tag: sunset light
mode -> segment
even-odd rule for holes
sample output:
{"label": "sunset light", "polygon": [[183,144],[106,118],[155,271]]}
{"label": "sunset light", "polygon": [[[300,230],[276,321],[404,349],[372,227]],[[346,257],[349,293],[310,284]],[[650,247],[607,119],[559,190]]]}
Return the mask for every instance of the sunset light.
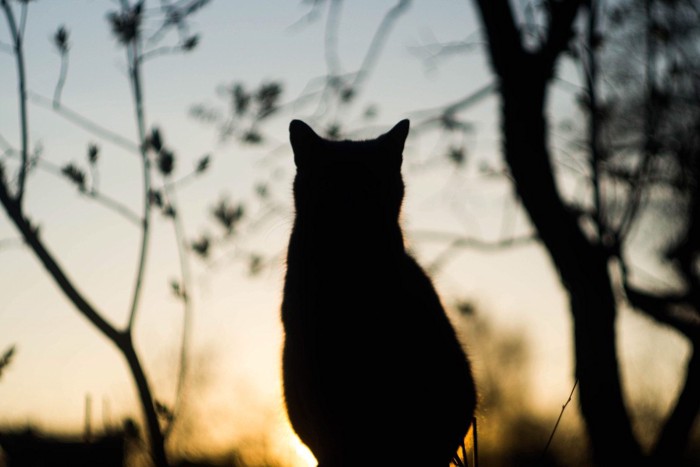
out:
{"label": "sunset light", "polygon": [[555,1],[277,0],[238,2],[219,0],[0,0],[0,466],[55,465],[119,467],[423,465],[444,467],[458,448],[456,467],[527,465],[551,466],[642,465],[699,466],[700,452],[700,223],[700,47],[700,0],[565,0]]}

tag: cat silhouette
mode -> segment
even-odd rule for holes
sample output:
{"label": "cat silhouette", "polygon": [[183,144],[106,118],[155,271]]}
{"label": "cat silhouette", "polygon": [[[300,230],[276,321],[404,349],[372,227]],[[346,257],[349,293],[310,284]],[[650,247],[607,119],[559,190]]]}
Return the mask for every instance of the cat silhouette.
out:
{"label": "cat silhouette", "polygon": [[403,148],[410,126],[406,119],[377,139],[366,141],[331,141],[321,138],[306,124],[296,119],[290,123],[290,139],[297,171],[293,186],[296,213],[288,249],[287,266],[281,315],[285,333],[283,364],[284,393],[289,420],[297,435],[311,450],[321,467],[389,465],[447,466],[467,433],[476,403],[475,388],[468,361],[428,276],[406,251],[399,220],[404,191],[401,169]]}

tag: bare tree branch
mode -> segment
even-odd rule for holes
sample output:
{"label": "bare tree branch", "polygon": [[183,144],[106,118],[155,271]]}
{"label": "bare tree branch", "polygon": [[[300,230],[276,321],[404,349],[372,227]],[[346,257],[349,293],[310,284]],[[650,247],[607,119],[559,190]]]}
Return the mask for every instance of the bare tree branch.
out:
{"label": "bare tree branch", "polygon": [[190,348],[190,336],[193,316],[190,289],[192,283],[188,251],[189,247],[183,221],[178,209],[178,205],[174,189],[170,182],[166,179],[164,183],[164,191],[168,204],[173,207],[175,213],[172,218],[180,265],[181,279],[181,297],[183,304],[183,322],[176,392],[172,412],[175,417],[164,433],[166,438],[172,430],[174,423],[181,411],[185,395],[185,388],[188,372],[188,356]]}
{"label": "bare tree branch", "polygon": [[490,57],[497,75],[501,77],[510,74],[508,69],[520,62],[524,53],[518,29],[515,23],[510,5],[508,0],[475,0],[479,7],[478,11],[482,17],[482,24],[492,25],[485,30],[491,52]]}
{"label": "bare tree branch", "polygon": [[61,116],[77,126],[87,131],[91,134],[102,139],[110,142],[132,153],[139,154],[139,148],[138,144],[123,136],[109,129],[94,122],[90,119],[81,115],[62,104],[57,107],[54,106],[54,101],[37,93],[29,91],[29,97],[31,102],[44,108],[53,110]]}
{"label": "bare tree branch", "polygon": [[[130,208],[119,201],[101,192],[93,186],[90,189],[78,190],[79,194],[92,199],[106,208],[118,214],[131,223],[141,227],[143,223],[142,219]],[[41,159],[37,159],[31,164],[45,172],[63,179],[65,179],[65,175],[63,168],[49,161]],[[9,153],[11,157],[15,155],[14,151]]]}
{"label": "bare tree branch", "polygon": [[481,102],[487,97],[498,91],[498,84],[493,81],[472,92],[464,98],[450,104],[428,109],[417,110],[410,113],[411,118],[425,119],[412,126],[415,130],[440,123],[443,119],[445,115],[453,115],[458,112],[466,109]]}
{"label": "bare tree branch", "polygon": [[483,40],[477,39],[472,39],[473,36],[477,36],[481,32],[479,31],[469,35],[468,37],[462,40],[443,42],[439,42],[425,43],[421,46],[413,47],[410,50],[432,68],[439,58],[445,57],[471,51],[477,47],[486,45]]}
{"label": "bare tree branch", "polygon": [[384,46],[393,26],[401,15],[407,10],[411,3],[411,0],[399,0],[396,5],[385,14],[374,35],[359,69],[352,83],[353,90],[361,86],[375,66],[378,58]]}
{"label": "bare tree branch", "polygon": [[338,33],[342,0],[328,0],[329,6],[325,32],[325,47],[324,47],[327,72],[328,76],[332,78],[339,76],[342,69],[340,62],[338,51]]}
{"label": "bare tree branch", "polygon": [[2,377],[2,374],[12,361],[13,357],[16,352],[16,347],[13,345],[6,350],[4,352],[0,357],[0,377]]}
{"label": "bare tree branch", "polygon": [[529,245],[538,240],[536,234],[507,238],[501,240],[491,241],[480,239],[473,237],[466,237],[462,235],[436,231],[416,231],[409,234],[417,241],[447,243],[445,249],[435,258],[431,262],[426,268],[429,271],[435,271],[439,269],[448,261],[454,258],[454,250],[469,249],[486,252],[499,252],[511,248]]}
{"label": "bare tree branch", "polygon": [[57,109],[60,105],[61,94],[66,82],[69,60],[68,30],[61,25],[54,36],[54,43],[58,49],[61,59],[61,64],[58,79],[55,87],[53,101],[53,107]]}
{"label": "bare tree branch", "polygon": [[143,219],[140,217],[129,208],[120,202],[98,191],[90,190],[85,192],[85,196],[90,197],[100,204],[118,214],[131,223],[139,227],[143,226]]}
{"label": "bare tree branch", "polygon": [[636,177],[632,192],[619,225],[615,233],[619,243],[630,231],[639,210],[643,204],[644,196],[648,189],[648,185],[645,181],[652,168],[652,164],[655,157],[657,143],[656,138],[656,130],[657,122],[654,96],[656,92],[656,84],[655,61],[657,52],[656,41],[654,34],[651,0],[645,0],[645,14],[647,23],[645,41],[646,41],[644,79],[646,97],[644,112],[644,138],[641,153],[642,159],[637,169]]}
{"label": "bare tree branch", "polygon": [[14,12],[8,0],[0,0],[0,6],[3,8],[13,42],[14,53],[17,71],[19,110],[19,121],[21,137],[20,151],[21,155],[21,162],[19,170],[18,187],[16,197],[20,211],[21,208],[25,185],[28,161],[29,144],[28,139],[27,102],[26,75],[22,34],[24,27],[24,18],[26,18],[26,4],[22,4],[22,25],[20,30],[18,30],[15,17]]}
{"label": "bare tree branch", "polygon": [[[352,101],[359,93],[362,87],[375,67],[393,27],[397,20],[410,6],[411,0],[400,0],[385,13],[373,36],[360,65],[355,72],[344,72],[340,60],[338,50],[338,31],[340,23],[340,14],[343,0],[329,0],[329,8],[325,26],[325,45],[324,50],[327,74],[322,80],[323,86],[321,90],[312,94],[319,95],[318,106],[314,114],[325,117],[331,114],[328,110],[332,104],[342,104]],[[303,95],[296,102],[303,100],[308,96]]]}
{"label": "bare tree branch", "polygon": [[550,69],[553,66],[554,62],[561,52],[566,49],[573,33],[572,24],[585,0],[548,0],[547,4],[549,11],[549,24],[546,41],[540,52],[545,61],[545,66]]}
{"label": "bare tree branch", "polygon": [[566,401],[562,406],[560,413],[552,430],[549,437],[547,442],[540,457],[540,462],[544,461],[545,456],[550,446],[564,413],[567,407],[572,400],[573,395],[578,384],[578,379],[576,379],[571,391]]}
{"label": "bare tree branch", "polygon": [[[151,175],[150,160],[147,153],[148,149],[146,133],[146,126],[143,106],[139,54],[139,41],[133,40],[126,46],[129,66],[129,73],[133,96],[139,142],[139,149],[142,161],[143,183],[143,207],[141,244],[135,281],[129,314],[128,329],[133,329],[138,307],[145,271],[150,235],[151,202],[150,198],[151,186]],[[122,0],[123,9],[128,10],[128,0]]]}
{"label": "bare tree branch", "polygon": [[638,289],[625,282],[624,287],[625,294],[629,303],[636,309],[646,314],[658,322],[669,326],[686,336],[692,342],[700,341],[700,314],[688,304],[689,295],[685,294],[665,293],[667,294],[652,294]]}
{"label": "bare tree branch", "polygon": [[298,28],[302,27],[315,21],[320,17],[320,11],[323,4],[324,0],[312,0],[312,4],[307,13],[304,14],[300,19],[296,21],[287,28],[289,30],[294,30]]}
{"label": "bare tree branch", "polygon": [[0,200],[6,211],[22,235],[23,239],[34,252],[49,274],[64,293],[85,317],[108,338],[115,344],[122,339],[122,333],[105,320],[100,314],[87,300],[82,293],[78,291],[40,239],[38,228],[30,224],[29,220],[25,218],[17,201],[10,196],[4,181],[0,180]]}

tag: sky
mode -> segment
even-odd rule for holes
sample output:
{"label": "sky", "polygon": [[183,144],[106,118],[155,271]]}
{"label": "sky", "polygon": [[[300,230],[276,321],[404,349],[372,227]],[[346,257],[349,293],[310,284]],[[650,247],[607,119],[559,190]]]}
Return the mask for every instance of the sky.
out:
{"label": "sky", "polygon": [[[222,140],[216,129],[192,118],[187,111],[195,103],[224,107],[216,92],[217,87],[239,81],[252,88],[263,82],[281,80],[287,103],[303,92],[308,82],[325,74],[323,19],[299,25],[310,5],[301,2],[276,0],[257,2],[215,0],[190,20],[191,31],[202,35],[195,51],[152,59],[143,66],[147,127],[158,126],[177,155],[177,174],[186,174],[205,153],[213,157],[210,171],[177,193],[188,236],[217,231],[209,219],[210,207],[223,196],[248,201],[254,185],[265,180],[281,205],[290,208],[292,163],[286,128],[292,118],[312,119],[314,107],[289,106],[265,126],[266,144],[256,147]],[[95,424],[137,414],[133,385],[120,355],[66,301],[28,249],[16,245],[17,233],[5,215],[0,218],[0,264],[0,351],[16,344],[16,357],[0,381],[0,426],[30,424],[51,430],[81,430],[86,393],[94,400]],[[292,464],[308,465],[308,455],[298,450],[284,415],[279,381],[282,332],[278,314],[284,266],[282,257],[253,279],[247,274],[246,265],[233,259],[228,245],[213,264],[194,263],[192,371],[190,427],[204,428],[206,441],[217,449],[244,440],[268,436]],[[461,251],[433,277],[445,303],[468,298],[501,329],[522,332],[530,342],[535,377],[532,403],[555,418],[572,385],[571,332],[565,296],[543,248],[535,244],[505,252]],[[453,102],[492,82],[470,2],[442,0],[433,2],[415,1],[399,20],[360,99],[380,110],[369,126],[356,119],[349,126],[370,138],[415,112]],[[408,244],[426,266],[440,252],[439,245],[422,241],[416,231],[447,231],[489,239],[529,230],[526,218],[509,195],[511,188],[503,181],[479,173],[478,166],[500,167],[496,101],[492,96],[464,114],[476,129],[465,142],[469,163],[462,169],[434,162],[447,148],[438,135],[413,135],[407,144],[404,169],[408,189],[403,218]],[[62,103],[132,141],[137,137],[123,51],[111,35],[105,16],[118,2],[90,0],[38,1],[29,3],[25,41],[29,89],[35,94],[52,97],[61,62],[49,39],[60,24],[70,30],[70,63]],[[110,211],[80,196],[68,182],[52,174],[34,171],[28,181],[26,206],[31,218],[41,225],[42,236],[73,279],[113,324],[124,325],[136,268],[139,230]],[[182,312],[168,285],[179,272],[171,226],[156,214],[141,311],[136,322],[136,342],[159,399],[172,401]],[[32,103],[29,108],[31,146],[43,148],[42,158],[60,166],[68,162],[84,163],[87,144],[95,141],[100,147],[100,189],[138,212],[142,195],[138,157],[77,127],[46,107]],[[687,350],[677,338],[624,309],[619,323],[623,378],[634,397],[658,397],[661,405],[670,403]],[[343,7],[338,37],[340,62],[347,72],[356,69],[378,23],[394,1],[359,0]],[[13,58],[4,48],[0,50],[0,135],[15,146],[18,140],[16,79]],[[245,246],[262,248],[273,257],[284,249],[292,218],[290,210],[257,228],[243,239]],[[469,51],[428,62],[423,58],[428,43],[469,40]],[[577,119],[566,90],[556,88],[551,111],[561,118]],[[0,43],[8,44],[8,28],[0,20]],[[485,358],[467,344],[477,368]],[[653,382],[642,377],[650,372],[657,376]]]}

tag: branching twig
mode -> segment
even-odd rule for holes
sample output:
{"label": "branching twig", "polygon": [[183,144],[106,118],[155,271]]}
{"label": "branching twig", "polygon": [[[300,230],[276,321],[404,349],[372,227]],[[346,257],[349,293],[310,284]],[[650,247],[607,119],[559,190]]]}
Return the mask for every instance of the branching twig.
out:
{"label": "branching twig", "polygon": [[129,345],[121,348],[128,361],[137,386],[142,407],[145,417],[150,440],[151,452],[156,467],[167,467],[168,463],[165,451],[163,434],[156,411],[155,402],[141,364],[131,342],[133,329],[140,301],[144,281],[150,236],[151,206],[151,165],[148,155],[149,148],[146,131],[140,62],[141,46],[141,24],[143,3],[137,3],[132,7],[129,0],[120,0],[121,13],[113,17],[113,26],[125,47],[137,127],[138,139],[138,149],[142,160],[143,184],[143,207],[141,241],[135,280],[132,296],[126,333]]}
{"label": "branching twig", "polygon": [[691,342],[700,341],[700,314],[688,303],[691,297],[687,294],[679,293],[653,294],[639,290],[630,285],[624,277],[623,284],[626,297],[631,306],[649,316],[658,322],[669,326],[686,336]]}
{"label": "branching twig", "polygon": [[114,343],[119,342],[122,337],[121,333],[104,319],[79,291],[75,287],[68,278],[59,264],[55,261],[53,256],[47,249],[39,237],[38,227],[34,226],[23,214],[18,202],[8,192],[4,181],[0,181],[0,202],[22,235],[23,239],[34,252],[49,274],[55,281],[59,287],[84,316],[99,330]]}
{"label": "branching twig", "polygon": [[[127,206],[115,199],[98,191],[94,186],[87,190],[78,190],[81,195],[91,198],[106,208],[118,214],[131,223],[139,227],[143,225],[142,219],[132,210]],[[34,162],[34,165],[48,173],[61,178],[65,178],[63,168],[51,162],[40,159]],[[11,157],[14,154],[10,153]]]}
{"label": "branching twig", "polygon": [[578,383],[578,379],[577,377],[567,400],[563,405],[560,413],[555,424],[547,442],[540,457],[541,460],[543,460],[548,451],[554,436],[558,428],[558,426],[563,416],[565,410],[569,404],[572,400],[573,395]]}

